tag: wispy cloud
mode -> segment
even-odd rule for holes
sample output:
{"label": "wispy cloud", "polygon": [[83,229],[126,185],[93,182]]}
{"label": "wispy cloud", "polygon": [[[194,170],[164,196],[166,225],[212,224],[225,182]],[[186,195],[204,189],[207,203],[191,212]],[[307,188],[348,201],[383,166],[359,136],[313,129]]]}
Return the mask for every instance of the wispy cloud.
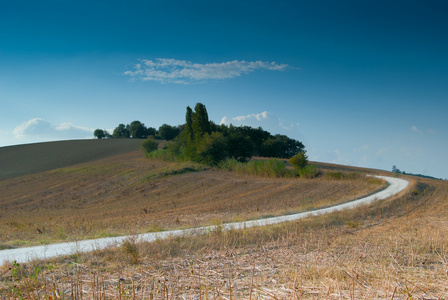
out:
{"label": "wispy cloud", "polygon": [[274,71],[283,71],[290,67],[286,64],[279,64],[275,62],[251,61],[239,61],[237,60],[219,63],[209,63],[205,64],[193,63],[189,61],[163,58],[159,58],[152,60],[142,59],[139,64],[134,65],[134,70],[129,70],[123,73],[133,79],[148,81],[157,81],[163,83],[168,83],[185,84],[205,82],[209,80],[221,80],[239,77],[244,74],[248,74],[255,71],[265,70]]}
{"label": "wispy cloud", "polygon": [[421,129],[416,126],[412,126],[411,129],[413,131],[417,133],[425,133],[433,135],[436,134],[436,131],[432,129],[428,129],[424,130]]}
{"label": "wispy cloud", "polygon": [[228,125],[232,124],[236,126],[250,126],[255,128],[260,127],[273,133],[277,133],[281,131],[290,130],[296,126],[292,124],[289,124],[273,114],[267,111],[263,112],[241,116],[231,117],[224,116],[221,121],[220,124]]}
{"label": "wispy cloud", "polygon": [[19,139],[28,138],[33,138],[45,140],[70,139],[88,138],[92,137],[93,130],[86,127],[76,125],[69,123],[54,124],[48,121],[44,120],[40,118],[34,118],[23,123],[17,126],[13,131],[14,136]]}

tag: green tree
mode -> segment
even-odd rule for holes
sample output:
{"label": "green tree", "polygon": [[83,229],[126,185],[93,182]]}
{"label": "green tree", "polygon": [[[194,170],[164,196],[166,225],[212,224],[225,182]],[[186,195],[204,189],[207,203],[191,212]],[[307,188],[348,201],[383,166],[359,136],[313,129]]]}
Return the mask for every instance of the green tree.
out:
{"label": "green tree", "polygon": [[254,150],[254,145],[252,141],[249,136],[244,134],[244,132],[237,130],[233,129],[230,133],[227,138],[229,156],[241,162],[244,162],[248,160],[252,157]]}
{"label": "green tree", "polygon": [[129,133],[130,126],[128,125],[120,124],[114,129],[113,133],[113,137],[116,138],[129,138],[130,136],[130,131]]}
{"label": "green tree", "polygon": [[98,139],[101,139],[106,137],[106,133],[105,130],[100,129],[96,129],[94,132],[94,136]]}
{"label": "green tree", "polygon": [[206,133],[201,140],[200,144],[198,146],[198,152],[196,157],[194,160],[198,162],[210,165],[216,165],[223,160],[228,157],[227,144],[227,140],[222,133],[218,132],[214,132],[210,134]]}
{"label": "green tree", "polygon": [[129,133],[131,138],[147,138],[148,135],[147,130],[147,129],[144,124],[139,121],[133,121],[130,126]]}
{"label": "green tree", "polygon": [[178,127],[167,125],[169,124],[163,124],[163,125],[159,127],[158,134],[161,139],[169,141],[170,140],[172,140],[179,135],[180,131]]}
{"label": "green tree", "polygon": [[308,156],[307,156],[305,151],[297,153],[295,156],[294,156],[289,159],[289,161],[293,167],[300,171],[308,165]]}
{"label": "green tree", "polygon": [[260,149],[260,155],[266,157],[290,158],[295,154],[299,152],[304,152],[304,145],[300,142],[290,138],[284,135],[277,135],[270,137],[263,142]]}
{"label": "green tree", "polygon": [[392,172],[400,174],[403,173],[403,172],[394,165],[392,168]]}
{"label": "green tree", "polygon": [[158,131],[154,128],[152,127],[148,127],[146,128],[147,132],[147,136],[156,136],[157,132]]}
{"label": "green tree", "polygon": [[186,112],[186,121],[185,128],[178,140],[179,142],[183,142],[185,146],[178,147],[179,149],[183,149],[183,153],[186,157],[191,159],[195,156],[196,150],[196,144],[194,139],[193,118],[194,113],[193,113],[192,109],[188,106],[187,105]]}
{"label": "green tree", "polygon": [[192,117],[192,125],[194,136],[195,139],[198,144],[204,135],[204,134],[209,133],[210,135],[210,125],[206,108],[202,103],[197,103],[195,107],[195,111]]}

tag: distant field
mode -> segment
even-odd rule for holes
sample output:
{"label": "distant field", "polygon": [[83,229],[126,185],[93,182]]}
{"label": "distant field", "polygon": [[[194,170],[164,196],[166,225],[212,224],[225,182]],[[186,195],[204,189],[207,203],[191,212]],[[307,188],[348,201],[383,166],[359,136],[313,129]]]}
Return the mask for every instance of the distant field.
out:
{"label": "distant field", "polygon": [[89,140],[78,140],[38,143],[4,147],[0,147],[0,181],[9,178],[32,174],[81,163],[88,162],[103,158],[138,150],[142,141],[138,139],[116,139],[102,140],[93,139]]}

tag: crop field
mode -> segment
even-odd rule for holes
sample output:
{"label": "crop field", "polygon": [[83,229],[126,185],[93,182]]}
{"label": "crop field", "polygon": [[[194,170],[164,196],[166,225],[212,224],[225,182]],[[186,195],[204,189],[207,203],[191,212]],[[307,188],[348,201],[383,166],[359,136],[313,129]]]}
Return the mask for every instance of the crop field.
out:
{"label": "crop field", "polygon": [[[21,264],[7,262],[0,266],[0,294],[7,299],[309,299],[448,299],[448,186],[446,181],[405,176],[410,182],[408,189],[391,198],[354,209],[272,226],[223,232],[217,227],[206,235],[174,238],[146,244],[130,238],[116,248]],[[7,179],[0,181],[0,241],[2,249],[89,238],[182,228],[257,218],[314,209],[357,198],[383,188],[385,182],[361,175],[367,173],[394,176],[387,172],[326,164],[319,164],[323,174],[315,179],[291,178],[273,178],[243,175],[190,163],[172,163],[145,158],[141,152],[136,149],[121,154]]]}
{"label": "crop field", "polygon": [[0,213],[2,229],[0,233],[0,248],[18,247],[66,241],[131,234],[179,228],[195,227],[223,222],[238,221],[315,209],[354,199],[382,188],[385,183],[379,180],[361,176],[347,180],[266,178],[264,177],[240,175],[187,162],[172,163],[145,158],[139,150],[85,163],[0,181]]}

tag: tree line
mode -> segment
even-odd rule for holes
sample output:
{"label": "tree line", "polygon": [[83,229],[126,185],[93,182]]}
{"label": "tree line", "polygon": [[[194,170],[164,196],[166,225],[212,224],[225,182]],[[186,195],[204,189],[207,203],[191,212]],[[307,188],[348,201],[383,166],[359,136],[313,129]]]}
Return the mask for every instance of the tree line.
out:
{"label": "tree line", "polygon": [[181,126],[173,126],[166,124],[164,124],[158,128],[158,130],[152,127],[146,127],[143,122],[138,121],[134,121],[129,124],[119,124],[114,130],[111,135],[107,130],[101,129],[96,129],[94,132],[94,136],[99,139],[118,138],[132,138],[145,139],[152,136],[164,140],[171,140],[175,138],[181,131]]}
{"label": "tree line", "polygon": [[260,127],[256,128],[248,126],[218,125],[209,120],[206,106],[198,102],[193,109],[188,106],[186,109],[185,124],[177,126],[163,125],[157,130],[151,127],[147,128],[142,122],[135,121],[128,125],[120,124],[114,130],[112,135],[101,129],[95,130],[94,135],[98,138],[148,138],[142,145],[145,152],[151,152],[157,149],[158,143],[155,139],[162,139],[170,142],[165,143],[164,150],[181,160],[188,160],[211,165],[215,165],[228,158],[232,158],[242,162],[248,161],[253,156],[269,157],[289,159],[299,153],[305,153],[305,147],[301,142],[279,134],[273,135]]}
{"label": "tree line", "polygon": [[305,146],[300,142],[281,134],[273,135],[260,127],[254,128],[248,126],[218,125],[209,120],[206,106],[201,103],[197,103],[193,111],[189,106],[186,109],[185,123],[179,135],[165,146],[166,150],[180,158],[197,162],[215,165],[228,158],[233,158],[242,162],[246,161],[255,156],[285,158],[290,158],[300,152],[304,152]]}

